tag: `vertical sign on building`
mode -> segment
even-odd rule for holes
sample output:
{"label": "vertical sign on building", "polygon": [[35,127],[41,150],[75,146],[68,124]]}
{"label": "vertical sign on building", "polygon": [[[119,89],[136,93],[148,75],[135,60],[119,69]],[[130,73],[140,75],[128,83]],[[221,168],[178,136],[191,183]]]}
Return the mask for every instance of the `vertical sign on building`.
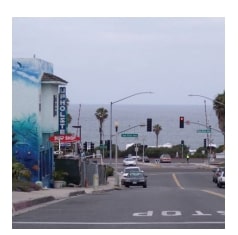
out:
{"label": "vertical sign on building", "polygon": [[59,90],[59,134],[63,134],[62,135],[66,134],[66,117],[67,111],[66,113],[67,109],[66,111],[67,108],[66,103],[66,87],[60,87]]}

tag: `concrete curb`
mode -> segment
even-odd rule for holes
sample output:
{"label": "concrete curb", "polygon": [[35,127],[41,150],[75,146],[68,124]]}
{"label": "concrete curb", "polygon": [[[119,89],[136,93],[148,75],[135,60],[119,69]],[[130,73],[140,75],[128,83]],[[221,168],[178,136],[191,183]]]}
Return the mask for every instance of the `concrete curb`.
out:
{"label": "concrete curb", "polygon": [[22,210],[35,206],[46,203],[61,199],[76,196],[87,193],[84,191],[86,190],[79,190],[81,191],[71,192],[67,195],[69,196],[62,197],[48,196],[44,196],[34,199],[30,199],[25,201],[17,202],[12,204],[12,210],[13,214]]}
{"label": "concrete curb", "polygon": [[43,197],[35,199],[25,201],[14,203],[13,204],[13,212],[19,211],[25,209],[29,207],[32,207],[40,204],[49,202],[54,200],[56,199],[52,196],[45,196],[47,197]]}
{"label": "concrete curb", "polygon": [[80,190],[82,191],[71,192],[69,193],[69,197],[77,196],[83,194],[87,193],[84,191],[86,190]]}
{"label": "concrete curb", "polygon": [[35,199],[31,199],[19,202],[12,203],[12,212],[13,216],[22,211],[29,208],[33,208],[35,206],[58,200],[76,196],[84,194],[89,194],[101,192],[105,192],[114,190],[114,188],[104,189],[93,189],[87,188],[89,189],[78,190],[80,191],[71,192],[66,196],[58,196],[60,197],[54,196],[43,196]]}

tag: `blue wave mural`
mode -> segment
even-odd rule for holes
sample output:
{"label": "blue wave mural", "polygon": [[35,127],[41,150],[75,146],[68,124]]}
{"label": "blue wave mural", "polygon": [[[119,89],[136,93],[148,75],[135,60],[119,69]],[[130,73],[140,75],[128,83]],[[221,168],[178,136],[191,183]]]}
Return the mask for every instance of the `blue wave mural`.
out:
{"label": "blue wave mural", "polygon": [[40,180],[40,145],[42,141],[42,136],[40,123],[39,108],[41,89],[41,78],[44,72],[53,73],[53,68],[52,64],[42,60],[34,58],[26,59],[21,58],[17,59],[13,59],[12,64],[13,97],[12,112],[12,131],[15,135],[16,143],[13,147],[13,155],[17,160],[25,165],[31,172],[31,180],[34,182]]}

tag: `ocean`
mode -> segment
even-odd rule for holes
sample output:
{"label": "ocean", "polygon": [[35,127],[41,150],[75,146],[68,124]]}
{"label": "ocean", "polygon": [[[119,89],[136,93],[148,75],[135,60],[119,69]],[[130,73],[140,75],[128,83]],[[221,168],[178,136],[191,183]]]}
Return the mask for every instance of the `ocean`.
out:
{"label": "ocean", "polygon": [[[124,133],[138,134],[138,137],[123,137],[119,133],[118,144],[120,150],[125,150],[127,145],[133,143],[139,143],[151,146],[156,146],[156,136],[154,132],[147,132],[146,127],[141,127],[136,125],[145,124],[148,117],[152,119],[152,126],[159,124],[162,128],[159,134],[159,147],[169,143],[173,145],[181,144],[181,140],[184,140],[184,144],[188,146],[191,151],[203,146],[204,140],[208,134],[212,144],[215,144],[217,147],[224,144],[224,138],[218,126],[218,120],[212,106],[204,105],[132,105],[112,104],[112,134],[115,135],[115,129],[114,124],[116,120],[118,123],[118,132],[128,129],[133,126],[138,126],[127,131]],[[96,148],[99,144],[100,139],[99,130],[99,122],[96,118],[95,113],[97,109],[102,107],[108,110],[108,117],[103,124],[103,140],[110,140],[110,104],[104,105],[80,105],[70,104],[68,108],[68,113],[72,116],[72,120],[68,127],[68,132],[75,134],[79,134],[79,129],[77,133],[77,128],[71,127],[74,126],[81,125],[81,142],[93,142]],[[184,128],[179,128],[179,116],[184,116],[185,121]],[[206,130],[206,122],[212,129],[211,134],[201,133],[201,130]],[[186,124],[188,120],[191,124]],[[115,140],[113,136],[113,144]]]}

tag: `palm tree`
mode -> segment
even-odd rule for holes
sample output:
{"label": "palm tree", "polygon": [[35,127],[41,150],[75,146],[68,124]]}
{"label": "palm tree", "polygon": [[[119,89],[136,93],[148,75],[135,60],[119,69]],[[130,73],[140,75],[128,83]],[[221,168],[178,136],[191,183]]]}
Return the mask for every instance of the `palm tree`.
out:
{"label": "palm tree", "polygon": [[99,126],[100,140],[100,144],[102,144],[102,132],[103,134],[102,126],[104,121],[108,116],[108,110],[103,108],[102,106],[100,109],[99,107],[96,111],[95,115],[96,117],[99,121]]}
{"label": "palm tree", "polygon": [[162,129],[162,127],[158,124],[157,124],[153,126],[153,132],[155,132],[156,136],[156,147],[158,147],[158,138],[159,134]]}
{"label": "palm tree", "polygon": [[213,109],[215,110],[216,114],[217,118],[218,116],[218,121],[219,127],[225,137],[225,90],[222,94],[218,94],[214,101],[213,102]]}
{"label": "palm tree", "polygon": [[[66,116],[66,123],[67,127],[66,127],[68,130],[68,125],[71,123],[72,119],[72,118],[71,114],[67,113]],[[67,97],[66,100],[66,105],[67,111],[69,106],[70,101]]]}
{"label": "palm tree", "polygon": [[67,124],[67,126],[71,123],[72,119],[72,118],[71,114],[67,113],[66,118],[67,122],[66,120]]}

